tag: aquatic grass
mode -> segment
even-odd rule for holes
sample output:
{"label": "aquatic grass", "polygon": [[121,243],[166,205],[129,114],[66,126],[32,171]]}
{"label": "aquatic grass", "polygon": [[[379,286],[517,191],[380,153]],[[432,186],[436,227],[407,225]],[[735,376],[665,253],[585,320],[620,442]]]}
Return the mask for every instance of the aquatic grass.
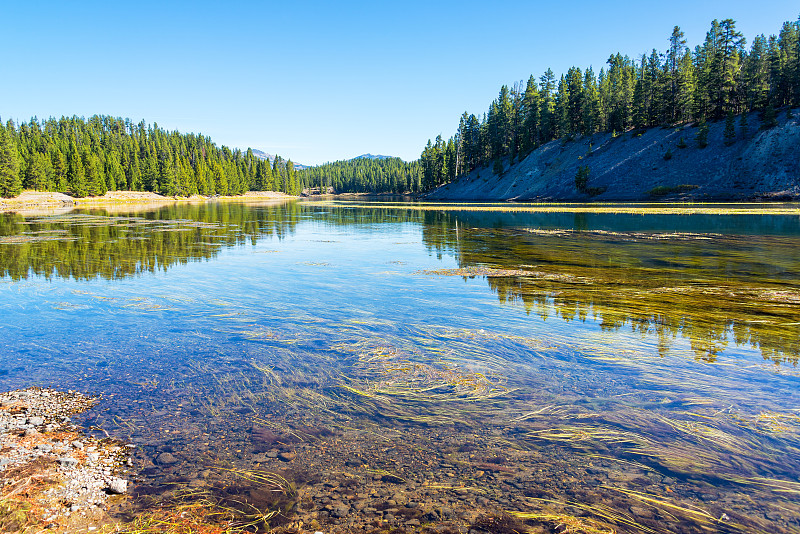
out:
{"label": "aquatic grass", "polygon": [[568,500],[564,501],[542,498],[528,498],[533,503],[550,507],[554,506],[564,509],[574,509],[594,517],[603,523],[580,518],[564,513],[540,512],[530,512],[508,511],[521,519],[544,522],[550,522],[557,521],[562,524],[571,526],[579,533],[584,532],[593,534],[610,532],[615,534],[616,530],[611,525],[623,525],[641,532],[656,534],[656,531],[635,521],[629,514],[616,510],[609,506],[599,503],[584,503]]}
{"label": "aquatic grass", "polygon": [[615,534],[616,530],[610,526],[604,525],[602,526],[589,524],[588,520],[564,514],[540,512],[525,512],[512,510],[507,512],[516,517],[530,523],[544,524],[553,529],[562,529],[562,532],[568,532],[572,534]]}

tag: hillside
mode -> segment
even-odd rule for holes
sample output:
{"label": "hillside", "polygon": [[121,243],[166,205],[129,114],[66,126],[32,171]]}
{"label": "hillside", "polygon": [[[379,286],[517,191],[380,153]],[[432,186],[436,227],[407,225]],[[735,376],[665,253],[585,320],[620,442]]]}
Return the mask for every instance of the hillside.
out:
{"label": "hillside", "polygon": [[380,155],[375,155],[368,153],[352,158],[352,160],[362,159],[377,160],[381,160],[390,159],[394,157],[392,156]]}
{"label": "hillside", "polygon": [[[436,188],[427,195],[428,199],[446,200],[593,201],[632,201],[665,200],[706,201],[800,200],[800,110],[794,110],[791,119],[783,109],[779,114],[777,127],[759,131],[760,120],[757,112],[747,115],[747,130],[743,133],[739,117],[736,121],[737,140],[727,147],[724,142],[725,120],[709,124],[708,146],[700,149],[695,139],[699,129],[693,124],[675,128],[655,128],[629,131],[621,135],[603,134],[551,141],[534,150],[520,162],[510,165],[506,157],[501,176],[493,174],[491,166],[476,169],[454,182]],[[575,177],[582,166],[590,168],[585,193],[577,190]],[[683,138],[686,148],[679,148]]]}

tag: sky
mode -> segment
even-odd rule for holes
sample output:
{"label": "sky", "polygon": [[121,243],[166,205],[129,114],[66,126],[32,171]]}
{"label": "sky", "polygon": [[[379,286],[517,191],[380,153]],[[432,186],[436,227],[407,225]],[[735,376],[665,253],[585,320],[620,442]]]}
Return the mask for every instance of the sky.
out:
{"label": "sky", "polygon": [[310,166],[369,153],[417,159],[428,139],[452,136],[463,112],[483,114],[502,86],[540,76],[549,66],[559,76],[571,66],[601,68],[612,52],[637,57],[654,49],[665,51],[673,26],[681,26],[691,47],[701,43],[713,19],[733,18],[749,44],[757,34],[777,34],[783,22],[799,20],[800,6],[797,0],[587,1],[370,1],[192,2],[138,0],[134,2],[0,1],[5,52],[0,60],[0,118],[17,122],[47,117],[108,115],[153,123],[168,130],[207,135],[218,145],[244,149],[251,147]]}

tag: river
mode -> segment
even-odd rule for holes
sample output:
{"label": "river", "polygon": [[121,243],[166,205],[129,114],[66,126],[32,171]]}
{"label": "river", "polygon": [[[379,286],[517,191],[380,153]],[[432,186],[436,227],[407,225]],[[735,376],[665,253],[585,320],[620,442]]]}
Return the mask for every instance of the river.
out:
{"label": "river", "polygon": [[447,204],[329,199],[321,201],[229,202],[0,215],[0,386],[5,390],[36,385],[103,395],[100,405],[78,421],[91,433],[119,437],[132,445],[134,494],[142,507],[206,496],[225,506],[277,511],[268,524],[336,531],[441,525],[464,531],[493,514],[551,533],[565,525],[582,532],[800,532],[800,231],[798,205],[609,205]]}

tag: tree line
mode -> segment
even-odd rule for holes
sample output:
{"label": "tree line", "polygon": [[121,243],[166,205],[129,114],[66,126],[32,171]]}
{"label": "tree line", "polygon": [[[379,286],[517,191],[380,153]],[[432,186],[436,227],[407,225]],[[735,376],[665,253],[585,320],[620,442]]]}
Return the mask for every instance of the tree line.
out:
{"label": "tree line", "polygon": [[17,196],[24,189],[64,192],[77,197],[102,195],[111,190],[149,191],[169,196],[214,195],[237,195],[249,190],[268,190],[298,195],[303,186],[292,162],[276,156],[273,161],[256,158],[250,149],[244,151],[216,146],[208,136],[167,131],[155,124],[151,126],[142,121],[136,124],[129,119],[95,115],[87,120],[77,117],[41,120],[34,118],[17,126],[10,119],[4,126],[0,120],[0,197]]}
{"label": "tree line", "polygon": [[429,140],[421,155],[422,189],[429,189],[450,181],[477,168],[492,164],[495,174],[503,173],[503,159],[523,158],[540,145],[559,138],[600,133],[623,132],[630,129],[727,119],[731,123],[734,115],[760,110],[768,123],[774,123],[775,109],[800,106],[800,21],[784,23],[778,35],[755,37],[748,51],[744,37],[736,28],[734,19],[713,20],[703,43],[690,51],[680,27],[674,26],[666,52],[653,51],[635,58],[613,53],[597,75],[591,66],[584,70],[573,66],[558,79],[550,68],[537,78],[531,75],[526,84],[502,85],[498,96],[481,118],[465,112],[461,117],[455,135],[446,141],[439,135],[433,143]]}
{"label": "tree line", "polygon": [[421,168],[418,161],[406,162],[398,157],[377,159],[361,158],[339,161],[305,169],[300,171],[301,179],[306,186],[318,188],[323,191],[330,187],[339,192],[386,193],[413,193],[421,190]]}

